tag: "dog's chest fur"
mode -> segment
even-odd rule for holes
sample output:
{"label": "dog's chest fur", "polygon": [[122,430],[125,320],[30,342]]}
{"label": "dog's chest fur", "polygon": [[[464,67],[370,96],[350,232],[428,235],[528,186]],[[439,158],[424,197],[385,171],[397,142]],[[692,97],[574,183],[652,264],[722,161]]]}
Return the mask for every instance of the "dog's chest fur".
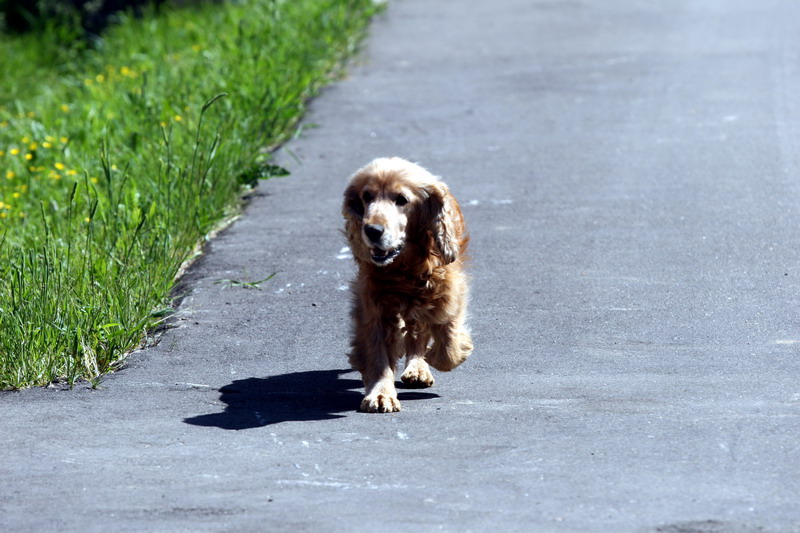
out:
{"label": "dog's chest fur", "polygon": [[[367,284],[365,288],[375,305],[385,310],[387,314],[398,315],[408,319],[419,320],[427,322],[438,322],[439,316],[449,304],[447,277],[446,273],[447,267],[443,266],[424,273],[411,273],[402,269],[382,269],[370,272],[361,277],[361,282]],[[413,312],[413,316],[409,316],[409,312]]]}

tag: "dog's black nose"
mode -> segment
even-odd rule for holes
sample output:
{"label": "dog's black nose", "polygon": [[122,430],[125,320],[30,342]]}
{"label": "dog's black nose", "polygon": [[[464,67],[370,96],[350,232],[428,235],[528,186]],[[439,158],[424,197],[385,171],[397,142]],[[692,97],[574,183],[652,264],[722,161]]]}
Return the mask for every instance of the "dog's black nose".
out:
{"label": "dog's black nose", "polygon": [[375,224],[369,224],[364,227],[364,231],[367,237],[373,242],[379,241],[383,234],[385,229],[383,226]]}

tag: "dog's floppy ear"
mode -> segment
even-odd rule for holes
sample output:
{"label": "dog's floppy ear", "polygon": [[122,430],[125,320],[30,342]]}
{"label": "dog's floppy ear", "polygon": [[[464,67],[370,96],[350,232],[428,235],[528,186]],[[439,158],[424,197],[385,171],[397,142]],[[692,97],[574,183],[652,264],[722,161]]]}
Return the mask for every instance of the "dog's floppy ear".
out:
{"label": "dog's floppy ear", "polygon": [[363,253],[363,242],[360,236],[361,232],[361,225],[365,211],[363,203],[360,196],[360,188],[356,186],[356,182],[351,182],[345,190],[342,207],[342,214],[345,220],[344,232],[351,250],[357,261]]}
{"label": "dog's floppy ear", "polygon": [[446,184],[442,182],[437,182],[425,188],[428,195],[430,229],[436,245],[445,263],[450,264],[458,258],[460,246],[459,239],[463,222],[460,210],[452,197]]}
{"label": "dog's floppy ear", "polygon": [[345,218],[349,219],[354,218],[360,220],[363,218],[365,210],[363,203],[360,197],[360,194],[355,185],[355,183],[351,183],[346,189],[344,193],[344,200],[342,208],[342,213]]}

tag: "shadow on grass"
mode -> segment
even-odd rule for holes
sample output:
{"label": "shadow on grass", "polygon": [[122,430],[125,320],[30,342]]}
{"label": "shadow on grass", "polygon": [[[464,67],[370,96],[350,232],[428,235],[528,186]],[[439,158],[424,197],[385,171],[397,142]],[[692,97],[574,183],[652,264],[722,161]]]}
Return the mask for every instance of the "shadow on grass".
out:
{"label": "shadow on grass", "polygon": [[[291,373],[263,378],[249,378],[235,381],[220,388],[220,400],[227,405],[223,412],[206,414],[184,419],[185,423],[198,426],[213,427],[229,430],[238,430],[262,427],[283,422],[325,420],[345,417],[346,412],[357,411],[363,396],[363,385],[360,379],[340,378],[345,374],[359,375],[351,370],[323,370]],[[398,396],[401,401],[436,398],[437,394],[400,391]]]}

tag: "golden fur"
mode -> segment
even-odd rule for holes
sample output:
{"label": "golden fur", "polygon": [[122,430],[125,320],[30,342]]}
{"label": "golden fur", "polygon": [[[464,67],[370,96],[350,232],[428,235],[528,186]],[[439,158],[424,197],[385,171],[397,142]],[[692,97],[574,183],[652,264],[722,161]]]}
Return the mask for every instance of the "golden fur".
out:
{"label": "golden fur", "polygon": [[345,219],[345,233],[359,270],[353,285],[353,332],[350,357],[351,366],[361,372],[366,394],[360,410],[370,412],[391,412],[401,410],[395,387],[395,371],[400,358],[407,357],[401,380],[408,386],[417,388],[430,387],[435,382],[428,365],[440,371],[451,371],[468,357],[473,347],[471,337],[465,325],[468,281],[463,270],[468,239],[461,210],[446,184],[419,166],[397,157],[375,159],[352,177],[345,191],[342,211]]}

